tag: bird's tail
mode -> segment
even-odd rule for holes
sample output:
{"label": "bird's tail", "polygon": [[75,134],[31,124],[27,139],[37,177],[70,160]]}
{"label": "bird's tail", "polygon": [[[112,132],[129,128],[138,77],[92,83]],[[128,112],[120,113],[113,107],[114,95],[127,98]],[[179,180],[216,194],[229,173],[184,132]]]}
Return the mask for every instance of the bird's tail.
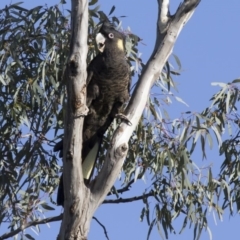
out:
{"label": "bird's tail", "polygon": [[95,165],[97,160],[101,143],[101,140],[99,139],[97,140],[93,148],[90,151],[83,161],[82,165],[83,177],[85,179],[88,181],[90,180],[93,174]]}

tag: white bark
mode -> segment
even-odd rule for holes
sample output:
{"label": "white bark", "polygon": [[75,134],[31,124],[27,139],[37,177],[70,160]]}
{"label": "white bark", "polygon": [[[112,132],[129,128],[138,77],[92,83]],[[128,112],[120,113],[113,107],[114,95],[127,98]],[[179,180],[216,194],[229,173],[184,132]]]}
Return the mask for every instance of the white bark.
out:
{"label": "white bark", "polygon": [[67,84],[67,89],[68,97],[66,109],[64,143],[63,166],[64,194],[65,198],[63,219],[58,239],[86,239],[90,224],[92,213],[87,212],[91,209],[90,192],[84,185],[82,173],[81,154],[83,118],[87,113],[86,102],[86,62],[88,46],[87,47],[88,27],[88,0],[72,0],[72,6],[71,31],[72,35],[70,47],[70,53],[64,78]]}
{"label": "white bark", "polygon": [[168,26],[170,20],[169,5],[169,0],[161,0],[163,1],[159,1],[160,14],[158,22],[158,26],[160,30],[161,33],[163,33],[167,30],[167,26]]}

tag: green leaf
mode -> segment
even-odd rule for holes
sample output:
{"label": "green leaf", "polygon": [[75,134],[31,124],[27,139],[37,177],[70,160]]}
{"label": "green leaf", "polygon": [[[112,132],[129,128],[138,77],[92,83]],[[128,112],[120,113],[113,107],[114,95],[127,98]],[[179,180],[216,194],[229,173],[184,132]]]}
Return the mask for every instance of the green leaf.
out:
{"label": "green leaf", "polygon": [[7,84],[4,80],[1,74],[0,76],[0,80],[2,83],[2,84],[6,86]]}
{"label": "green leaf", "polygon": [[113,5],[108,15],[111,15],[115,10],[115,6]]}
{"label": "green leaf", "polygon": [[231,93],[230,91],[227,92],[226,105],[226,113],[229,113],[229,107],[230,103]]}
{"label": "green leaf", "polygon": [[179,69],[181,69],[182,68],[180,59],[179,59],[177,55],[173,54],[172,55],[174,58],[177,64]]}
{"label": "green leaf", "polygon": [[208,142],[210,149],[212,149],[213,145],[213,141],[211,136],[209,132],[207,131],[206,130],[206,134]]}
{"label": "green leaf", "polygon": [[29,234],[24,234],[24,235],[27,239],[34,240],[36,239],[34,238]]}
{"label": "green leaf", "polygon": [[188,219],[188,217],[186,216],[183,222],[183,225],[179,233],[180,234],[181,234],[187,225]]}
{"label": "green leaf", "polygon": [[164,239],[165,239],[163,234],[161,230],[161,225],[160,221],[157,221],[157,226],[158,232],[161,238]]}
{"label": "green leaf", "polygon": [[153,219],[149,227],[149,229],[147,235],[147,240],[151,239],[150,238],[150,235],[154,225],[155,225],[157,221],[155,220],[157,219]]}
{"label": "green leaf", "polygon": [[92,0],[89,2],[89,6],[96,4],[98,1],[99,0]]}
{"label": "green leaf", "polygon": [[240,83],[240,79],[236,79],[231,82],[233,83]]}
{"label": "green leaf", "polygon": [[44,209],[49,210],[55,210],[55,208],[53,208],[47,204],[46,203],[42,203],[41,205]]}

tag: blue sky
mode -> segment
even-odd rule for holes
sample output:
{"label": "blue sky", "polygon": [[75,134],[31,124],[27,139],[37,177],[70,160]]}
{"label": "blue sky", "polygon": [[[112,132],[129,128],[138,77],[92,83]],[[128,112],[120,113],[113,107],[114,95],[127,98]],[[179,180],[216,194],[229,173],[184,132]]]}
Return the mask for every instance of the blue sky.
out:
{"label": "blue sky", "polygon": [[[236,78],[240,77],[240,63],[239,59],[240,53],[240,46],[239,42],[240,30],[240,13],[239,15],[240,4],[240,0],[222,1],[216,0],[206,1],[202,1],[193,16],[181,32],[173,51],[180,59],[182,64],[182,75],[174,79],[178,84],[178,96],[188,103],[188,109],[185,105],[174,102],[167,110],[176,117],[180,116],[181,112],[186,111],[200,111],[209,105],[209,99],[219,89],[211,86],[211,82],[229,82]],[[124,28],[131,27],[131,30],[142,38],[144,44],[140,44],[140,52],[142,52],[142,58],[145,63],[151,53],[155,40],[155,30],[157,14],[157,1],[143,0],[98,0],[103,10],[108,13],[114,4],[116,7],[115,15],[118,16],[124,15],[128,17],[122,19],[122,24]],[[145,240],[147,235],[148,227],[146,222],[139,222],[139,217],[143,205],[141,201],[128,204],[108,205],[101,206],[97,211],[95,216],[104,224],[107,229],[110,240],[130,240],[134,239]],[[209,225],[211,229],[214,240],[227,239],[231,235],[231,239],[237,239],[239,220],[238,216],[229,218],[229,213],[225,212],[223,222],[217,221],[217,226],[214,224],[212,211],[208,215]],[[33,232],[29,231],[36,239],[55,239],[58,233],[60,223],[50,223],[50,229],[46,226],[41,226],[41,231],[38,238]],[[104,240],[106,239],[100,226],[93,220],[89,236],[89,240]],[[214,153],[210,153],[207,160],[201,161],[201,157],[199,157],[199,165],[205,165],[212,162],[216,170],[213,172],[217,173],[220,162],[216,148]],[[29,8],[47,3],[50,6],[59,2],[56,0],[45,0],[39,1],[25,0],[23,6]],[[187,229],[180,235],[170,234],[169,240],[184,240],[193,238],[193,229]],[[133,190],[129,196],[134,196],[134,193],[141,192],[146,188],[145,182],[139,181],[134,185]],[[182,218],[173,223],[177,234],[180,230],[182,225]],[[171,0],[171,12],[173,13],[181,1]],[[154,229],[150,239],[161,239],[156,229]],[[0,9],[11,2],[13,3],[18,1],[1,0],[0,5]],[[60,207],[56,207],[56,211],[48,214],[48,216],[57,215],[62,211]],[[208,235],[205,231],[200,239],[209,239]],[[66,0],[70,9],[69,0]],[[0,233],[4,233],[1,228]]]}

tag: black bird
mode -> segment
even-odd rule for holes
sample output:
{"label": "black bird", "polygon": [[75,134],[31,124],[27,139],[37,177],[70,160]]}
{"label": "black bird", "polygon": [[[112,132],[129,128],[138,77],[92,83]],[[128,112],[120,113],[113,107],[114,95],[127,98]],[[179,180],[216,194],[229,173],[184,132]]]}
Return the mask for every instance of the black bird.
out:
{"label": "black bird", "polygon": [[[100,52],[90,63],[87,70],[88,75],[87,80],[87,105],[89,109],[88,115],[84,118],[82,155],[83,173],[84,178],[88,182],[91,178],[98,155],[99,150],[104,134],[112,122],[115,117],[119,116],[123,105],[129,99],[129,95],[131,80],[131,73],[129,64],[128,64],[125,52],[125,35],[116,30],[112,24],[108,21],[105,21],[102,25],[99,32],[96,37],[96,41],[98,42]],[[63,206],[64,200],[63,182],[61,177],[58,191],[57,204]],[[62,150],[63,146],[63,140],[54,146],[54,151]]]}

